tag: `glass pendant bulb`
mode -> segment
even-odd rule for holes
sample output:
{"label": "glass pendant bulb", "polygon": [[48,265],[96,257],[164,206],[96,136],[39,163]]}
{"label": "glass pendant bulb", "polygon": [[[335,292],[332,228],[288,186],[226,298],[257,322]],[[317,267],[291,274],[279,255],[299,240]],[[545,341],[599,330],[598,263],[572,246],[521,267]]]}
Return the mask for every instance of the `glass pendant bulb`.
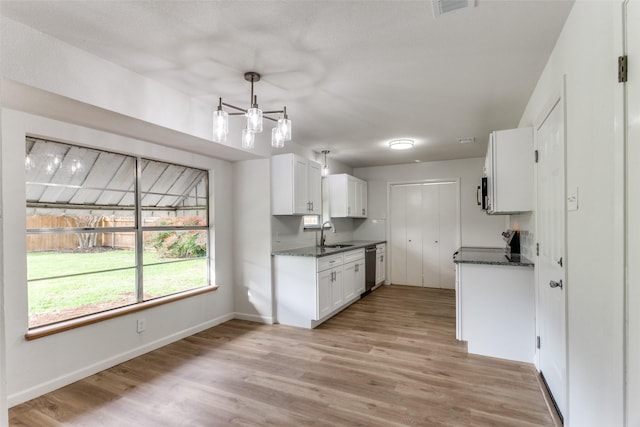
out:
{"label": "glass pendant bulb", "polygon": [[247,111],[246,115],[247,117],[247,129],[255,133],[261,133],[263,130],[263,112],[258,107],[257,100],[257,96],[253,96],[254,101],[251,107]]}
{"label": "glass pendant bulb", "polygon": [[250,131],[250,130],[246,128],[242,130],[242,148],[247,149],[253,149],[255,145],[255,136],[254,132]]}
{"label": "glass pendant bulb", "polygon": [[278,127],[274,127],[272,130],[272,134],[271,145],[274,148],[280,148],[284,147],[284,138]]}
{"label": "glass pendant bulb", "polygon": [[227,138],[228,130],[228,113],[224,111],[220,108],[213,113],[213,142],[225,142]]}
{"label": "glass pendant bulb", "polygon": [[327,154],[331,153],[330,152],[329,150],[322,150],[321,152],[324,156],[324,164],[322,167],[321,172],[321,176],[325,177],[328,176],[330,171],[329,168],[327,161]]}
{"label": "glass pendant bulb", "polygon": [[277,125],[281,134],[283,135],[284,141],[291,141],[291,120],[289,120],[286,111],[286,105],[283,109],[283,117],[279,119],[278,120],[278,125]]}

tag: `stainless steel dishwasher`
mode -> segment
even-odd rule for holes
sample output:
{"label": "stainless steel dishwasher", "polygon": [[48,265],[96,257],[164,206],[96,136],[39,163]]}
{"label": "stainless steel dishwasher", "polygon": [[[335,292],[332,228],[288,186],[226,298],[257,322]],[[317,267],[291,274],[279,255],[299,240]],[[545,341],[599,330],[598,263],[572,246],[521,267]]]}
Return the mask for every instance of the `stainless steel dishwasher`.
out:
{"label": "stainless steel dishwasher", "polygon": [[375,285],[376,273],[376,245],[365,248],[365,291],[363,295],[370,293],[372,289]]}

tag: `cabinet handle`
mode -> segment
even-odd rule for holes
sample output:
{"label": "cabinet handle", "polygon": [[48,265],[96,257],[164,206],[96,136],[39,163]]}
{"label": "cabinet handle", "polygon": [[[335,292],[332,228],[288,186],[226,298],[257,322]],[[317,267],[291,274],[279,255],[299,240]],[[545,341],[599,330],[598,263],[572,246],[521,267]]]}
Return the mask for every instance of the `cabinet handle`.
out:
{"label": "cabinet handle", "polygon": [[362,209],[362,215],[366,215],[365,210],[366,209]]}
{"label": "cabinet handle", "polygon": [[357,264],[353,267],[355,267],[354,270],[355,272],[359,272],[359,264]]}
{"label": "cabinet handle", "polygon": [[310,211],[313,211],[314,210],[313,201],[311,201],[310,204]]}
{"label": "cabinet handle", "polygon": [[384,260],[384,255],[381,255],[380,257],[380,261],[383,262]]}
{"label": "cabinet handle", "polygon": [[336,262],[336,261],[337,260],[333,260],[328,263],[332,264]]}
{"label": "cabinet handle", "polygon": [[479,207],[481,204],[480,198],[479,194],[481,189],[481,186],[477,186],[477,190],[476,194],[477,204]]}
{"label": "cabinet handle", "polygon": [[347,212],[349,216],[350,213],[350,207],[348,207]]}

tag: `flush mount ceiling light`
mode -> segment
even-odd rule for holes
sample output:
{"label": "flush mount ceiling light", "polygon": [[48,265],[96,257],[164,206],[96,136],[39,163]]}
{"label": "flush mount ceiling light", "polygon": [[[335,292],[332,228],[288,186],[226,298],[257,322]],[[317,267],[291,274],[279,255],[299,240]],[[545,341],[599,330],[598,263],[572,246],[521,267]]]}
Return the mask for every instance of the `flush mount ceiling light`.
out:
{"label": "flush mount ceiling light", "polygon": [[331,152],[328,150],[322,150],[321,152],[324,156],[324,164],[322,167],[321,174],[324,178],[325,177],[329,175],[329,168],[327,162],[327,154]]}
{"label": "flush mount ceiling light", "polygon": [[389,142],[389,146],[391,149],[398,150],[402,150],[412,148],[414,145],[414,141],[410,139],[397,139]]}
{"label": "flush mount ceiling light", "polygon": [[[246,149],[253,149],[255,144],[255,134],[263,132],[263,119],[271,120],[277,123],[275,128],[272,129],[272,134],[271,145],[275,148],[280,148],[284,146],[284,141],[291,141],[291,120],[289,120],[287,115],[286,106],[281,110],[263,111],[258,107],[257,99],[257,95],[254,95],[254,83],[261,79],[261,75],[256,72],[245,72],[244,79],[251,83],[251,87],[250,108],[245,109],[224,102],[219,97],[219,104],[216,111],[213,114],[213,142],[225,142],[228,134],[228,115],[242,115],[246,117],[247,121],[246,126],[242,131],[242,147]],[[238,111],[229,113],[223,110],[223,106]],[[267,115],[282,114],[281,118],[274,118]]]}

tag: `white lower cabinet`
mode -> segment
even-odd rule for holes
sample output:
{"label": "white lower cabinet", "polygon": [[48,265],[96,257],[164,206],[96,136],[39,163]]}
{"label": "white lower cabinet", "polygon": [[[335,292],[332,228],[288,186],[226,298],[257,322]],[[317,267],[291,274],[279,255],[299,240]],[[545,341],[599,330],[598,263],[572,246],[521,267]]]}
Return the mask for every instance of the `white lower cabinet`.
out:
{"label": "white lower cabinet", "polygon": [[477,354],[525,362],[533,364],[535,351],[535,310],[534,273],[532,267],[463,263],[456,265],[456,335],[459,340],[467,341],[469,353]]}
{"label": "white lower cabinet", "polygon": [[276,317],[278,323],[307,328],[313,328],[357,300],[364,291],[365,285],[364,248],[320,258],[298,256],[289,256],[279,255],[274,257],[274,265],[276,304]]}

